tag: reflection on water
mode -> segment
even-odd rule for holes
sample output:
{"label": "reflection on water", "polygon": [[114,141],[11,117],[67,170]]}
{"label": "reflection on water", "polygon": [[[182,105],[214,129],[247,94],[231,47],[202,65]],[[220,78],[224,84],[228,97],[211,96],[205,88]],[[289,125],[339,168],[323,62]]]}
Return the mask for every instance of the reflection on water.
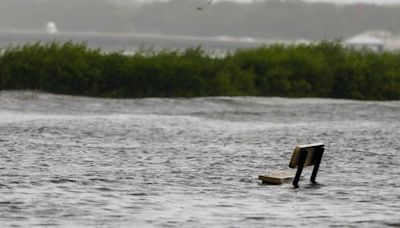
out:
{"label": "reflection on water", "polygon": [[[260,227],[275,226],[294,227],[303,226],[364,227],[400,226],[400,203],[400,102],[366,102],[322,99],[240,98],[150,99],[115,100],[60,96],[28,92],[0,92],[0,222],[1,226],[26,227],[155,227]],[[295,144],[325,141],[326,150],[317,179],[320,185],[311,185],[307,180],[300,182],[300,189],[293,189],[291,185],[273,186],[261,185],[256,176],[270,170],[287,168],[291,152]],[[309,176],[310,170],[306,170],[305,175]]]}

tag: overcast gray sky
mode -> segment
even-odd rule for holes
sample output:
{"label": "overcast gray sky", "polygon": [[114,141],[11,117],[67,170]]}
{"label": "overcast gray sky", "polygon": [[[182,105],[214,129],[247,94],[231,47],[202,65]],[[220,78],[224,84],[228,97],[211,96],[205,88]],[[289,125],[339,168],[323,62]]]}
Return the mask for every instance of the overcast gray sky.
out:
{"label": "overcast gray sky", "polygon": [[348,3],[346,4],[353,3],[367,3],[384,4],[394,4],[392,3],[400,4],[400,0],[308,0],[306,1],[313,2],[326,2],[343,3]]}
{"label": "overcast gray sky", "polygon": [[[279,4],[268,2],[268,0],[213,0],[213,2],[221,2],[225,1],[246,3],[255,2],[262,2],[258,4],[217,4],[213,7],[207,4],[208,0],[0,0],[0,30],[14,29],[19,30],[52,31],[48,22],[54,22],[58,31],[110,33],[158,34],[169,35],[220,37],[225,36],[234,37],[249,37],[267,39],[294,39],[303,38],[311,40],[347,38],[371,30],[380,30],[387,31],[395,35],[400,34],[400,0],[304,0],[318,3],[327,2],[345,3],[361,1],[365,3],[395,3],[399,5],[386,7],[377,7],[373,5],[366,5],[362,7],[345,6],[337,7],[332,4],[293,4],[289,2],[301,0],[283,0]],[[145,7],[140,7],[136,4],[156,2],[165,2],[160,4],[150,4]],[[122,3],[115,8],[109,3]],[[126,6],[132,4],[131,8]]]}
{"label": "overcast gray sky", "polygon": [[[344,3],[348,3],[346,4],[353,3],[361,2],[366,3],[374,3],[378,4],[393,3],[400,3],[400,0],[305,0],[303,1],[314,2],[325,2]],[[227,1],[244,2],[261,1],[263,0],[215,0],[218,1]]]}
{"label": "overcast gray sky", "polygon": [[[329,2],[345,4],[358,3],[366,3],[385,4],[394,4],[392,3],[400,4],[400,0],[304,0],[302,1],[315,2]],[[214,2],[223,1],[227,1],[240,2],[247,3],[257,1],[266,1],[264,0],[214,0]],[[136,2],[140,2],[144,3],[154,1],[158,1],[163,2],[168,1],[170,0],[130,0],[131,1]],[[129,1],[129,0],[125,0],[125,1]]]}

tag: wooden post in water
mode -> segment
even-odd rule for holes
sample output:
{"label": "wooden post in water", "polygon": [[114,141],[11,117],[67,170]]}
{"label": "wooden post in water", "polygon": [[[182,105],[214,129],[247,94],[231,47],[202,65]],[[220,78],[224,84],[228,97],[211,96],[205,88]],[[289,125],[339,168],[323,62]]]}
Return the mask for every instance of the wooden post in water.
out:
{"label": "wooden post in water", "polygon": [[318,147],[317,149],[316,147],[315,158],[315,162],[312,174],[310,180],[311,182],[316,183],[315,178],[316,180],[317,173],[319,169],[320,163],[321,162],[324,150],[324,147]]}
{"label": "wooden post in water", "polygon": [[308,151],[304,149],[300,149],[299,156],[298,166],[295,177],[294,178],[293,183],[294,187],[298,188],[299,187],[298,184],[299,181],[304,167]]}

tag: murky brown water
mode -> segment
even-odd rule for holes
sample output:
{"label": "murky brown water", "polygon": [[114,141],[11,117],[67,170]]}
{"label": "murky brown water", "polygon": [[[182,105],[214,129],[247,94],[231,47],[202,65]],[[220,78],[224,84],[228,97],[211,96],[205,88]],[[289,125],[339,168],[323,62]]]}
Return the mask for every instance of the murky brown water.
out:
{"label": "murky brown water", "polygon": [[[240,97],[236,98],[158,99],[112,100],[49,95],[29,92],[0,92],[0,227],[267,227],[271,226],[286,227],[373,227],[400,226],[400,102],[367,102],[321,99],[296,99]],[[270,170],[286,169],[294,145],[324,141],[326,150],[317,179],[320,184],[315,186],[308,182],[309,169],[305,171],[305,179],[297,190],[289,184],[280,186],[262,186],[256,177]]]}

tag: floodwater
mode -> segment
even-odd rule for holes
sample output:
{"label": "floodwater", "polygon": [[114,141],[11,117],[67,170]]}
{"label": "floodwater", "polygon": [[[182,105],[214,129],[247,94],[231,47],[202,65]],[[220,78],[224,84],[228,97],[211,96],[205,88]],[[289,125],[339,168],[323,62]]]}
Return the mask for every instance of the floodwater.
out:
{"label": "floodwater", "polygon": [[[348,100],[235,97],[180,99],[100,99],[53,95],[33,92],[0,92],[0,227],[300,227],[399,227],[400,221],[400,102],[365,102]],[[304,170],[304,179],[297,190],[289,184],[279,186],[261,185],[256,176],[270,171],[287,169],[291,153],[295,145],[324,141],[326,149],[317,178],[319,185],[313,185],[308,181],[310,170]]]}

